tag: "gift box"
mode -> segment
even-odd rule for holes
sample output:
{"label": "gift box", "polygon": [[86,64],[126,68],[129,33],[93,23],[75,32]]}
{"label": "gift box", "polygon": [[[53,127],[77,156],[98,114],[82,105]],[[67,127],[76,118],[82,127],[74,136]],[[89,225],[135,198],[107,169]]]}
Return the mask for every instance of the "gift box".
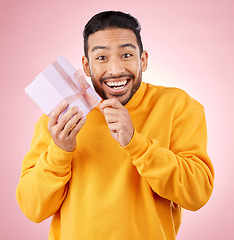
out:
{"label": "gift box", "polygon": [[69,105],[66,109],[61,115],[67,111],[74,106],[78,106],[85,116],[101,101],[100,97],[89,84],[86,80],[84,75],[81,70],[76,70],[64,56],[61,56],[58,58],[36,77],[34,81],[27,87],[26,86],[25,91],[42,110],[48,117],[53,110],[62,100],[66,100],[69,104]]}

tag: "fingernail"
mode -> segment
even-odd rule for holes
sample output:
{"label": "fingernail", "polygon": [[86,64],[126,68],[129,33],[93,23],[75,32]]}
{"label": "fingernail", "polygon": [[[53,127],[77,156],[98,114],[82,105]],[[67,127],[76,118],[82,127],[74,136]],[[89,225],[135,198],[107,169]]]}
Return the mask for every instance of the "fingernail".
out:
{"label": "fingernail", "polygon": [[63,102],[63,106],[64,106],[68,105],[67,101],[64,100]]}

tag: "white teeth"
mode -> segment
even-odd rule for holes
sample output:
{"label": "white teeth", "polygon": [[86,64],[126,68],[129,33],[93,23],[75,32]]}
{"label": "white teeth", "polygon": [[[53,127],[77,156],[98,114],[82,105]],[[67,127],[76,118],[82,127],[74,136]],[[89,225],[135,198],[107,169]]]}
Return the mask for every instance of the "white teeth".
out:
{"label": "white teeth", "polygon": [[127,81],[128,80],[123,80],[125,81],[113,82],[106,82],[106,84],[110,87],[118,87],[126,85]]}

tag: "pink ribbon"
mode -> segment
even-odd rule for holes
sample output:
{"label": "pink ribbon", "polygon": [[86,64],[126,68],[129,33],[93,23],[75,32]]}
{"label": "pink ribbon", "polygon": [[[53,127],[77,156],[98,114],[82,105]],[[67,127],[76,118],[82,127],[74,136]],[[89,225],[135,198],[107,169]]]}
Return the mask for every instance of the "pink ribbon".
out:
{"label": "pink ribbon", "polygon": [[[80,69],[76,71],[74,75],[78,82],[80,86],[80,88],[78,88],[78,87],[64,70],[56,60],[55,62],[51,63],[58,72],[64,79],[68,84],[74,92],[75,93],[65,98],[65,100],[69,103],[71,103],[78,99],[83,99],[81,98],[82,96],[85,101],[87,108],[91,110],[93,108],[99,103],[99,100],[95,98],[96,97],[86,91],[91,87],[87,81],[86,81],[85,77]],[[88,107],[87,105],[88,103]]]}

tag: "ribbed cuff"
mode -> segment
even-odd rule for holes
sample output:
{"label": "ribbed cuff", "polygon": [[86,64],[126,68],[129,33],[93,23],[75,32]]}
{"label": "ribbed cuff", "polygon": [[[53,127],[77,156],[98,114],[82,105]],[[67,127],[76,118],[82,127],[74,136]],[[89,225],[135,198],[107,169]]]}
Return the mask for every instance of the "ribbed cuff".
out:
{"label": "ribbed cuff", "polygon": [[147,138],[146,138],[141,134],[137,132],[135,130],[132,138],[128,145],[127,145],[124,147],[123,148],[133,160],[135,160],[142,156],[147,150],[150,144],[150,143]]}
{"label": "ribbed cuff", "polygon": [[65,168],[69,167],[73,158],[74,154],[75,151],[71,152],[68,152],[62,149],[55,144],[54,141],[52,141],[48,148],[48,150],[47,161],[49,165],[54,167],[57,168]]}

